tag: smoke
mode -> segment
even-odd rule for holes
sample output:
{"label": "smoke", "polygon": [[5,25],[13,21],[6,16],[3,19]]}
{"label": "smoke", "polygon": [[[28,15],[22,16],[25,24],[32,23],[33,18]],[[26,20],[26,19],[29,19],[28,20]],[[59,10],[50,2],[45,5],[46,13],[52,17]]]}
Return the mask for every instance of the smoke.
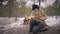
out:
{"label": "smoke", "polygon": [[[57,0],[46,0],[45,2],[41,2],[41,7],[45,7],[44,8],[54,5],[52,4]],[[23,1],[27,2],[25,6],[28,7],[30,7],[35,3],[31,0],[25,0]],[[35,4],[39,5],[39,1],[38,3],[37,0]],[[18,2],[22,0],[17,0]]]}
{"label": "smoke", "polygon": [[7,5],[8,1],[5,1],[1,3],[4,5]]}
{"label": "smoke", "polygon": [[45,3],[45,5],[46,7],[54,5],[52,4],[57,0],[47,0]]}
{"label": "smoke", "polygon": [[[43,8],[48,7],[53,5],[53,3],[57,0],[46,0],[45,2],[41,2],[41,7],[45,7]],[[29,1],[31,0],[27,1],[26,6],[31,6],[33,3],[33,1]],[[38,5],[40,4],[38,3],[34,3]]]}

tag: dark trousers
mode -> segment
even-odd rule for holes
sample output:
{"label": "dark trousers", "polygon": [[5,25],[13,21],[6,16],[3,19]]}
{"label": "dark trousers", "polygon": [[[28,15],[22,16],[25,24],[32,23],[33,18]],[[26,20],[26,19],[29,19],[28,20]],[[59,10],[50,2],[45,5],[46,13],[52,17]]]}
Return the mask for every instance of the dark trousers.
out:
{"label": "dark trousers", "polygon": [[[43,26],[44,26],[42,22],[41,24],[41,21],[36,22],[38,21],[35,20],[33,18],[30,22],[30,32],[36,33],[42,30]],[[37,29],[33,31],[33,27],[36,25],[38,28]]]}

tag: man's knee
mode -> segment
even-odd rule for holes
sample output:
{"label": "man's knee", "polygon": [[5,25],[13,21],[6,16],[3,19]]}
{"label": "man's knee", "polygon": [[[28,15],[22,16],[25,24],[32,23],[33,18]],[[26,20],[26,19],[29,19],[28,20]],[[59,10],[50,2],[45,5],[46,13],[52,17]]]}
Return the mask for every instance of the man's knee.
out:
{"label": "man's knee", "polygon": [[30,24],[34,24],[36,21],[37,20],[31,19],[30,22]]}

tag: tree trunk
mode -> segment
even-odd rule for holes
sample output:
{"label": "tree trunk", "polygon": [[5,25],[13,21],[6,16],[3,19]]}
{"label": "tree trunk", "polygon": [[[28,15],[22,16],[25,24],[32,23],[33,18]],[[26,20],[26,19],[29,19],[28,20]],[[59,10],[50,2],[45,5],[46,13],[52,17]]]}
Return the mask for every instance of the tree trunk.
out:
{"label": "tree trunk", "polygon": [[42,0],[39,0],[39,8],[40,6],[40,1]]}

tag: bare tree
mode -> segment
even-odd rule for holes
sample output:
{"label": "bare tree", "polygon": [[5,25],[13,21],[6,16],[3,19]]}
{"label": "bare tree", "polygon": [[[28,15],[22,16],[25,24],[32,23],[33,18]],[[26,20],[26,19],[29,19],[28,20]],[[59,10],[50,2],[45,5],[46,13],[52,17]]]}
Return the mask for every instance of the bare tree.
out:
{"label": "bare tree", "polygon": [[34,0],[34,4],[35,4],[35,0]]}
{"label": "bare tree", "polygon": [[39,0],[39,6],[40,8],[40,4],[41,0]]}

